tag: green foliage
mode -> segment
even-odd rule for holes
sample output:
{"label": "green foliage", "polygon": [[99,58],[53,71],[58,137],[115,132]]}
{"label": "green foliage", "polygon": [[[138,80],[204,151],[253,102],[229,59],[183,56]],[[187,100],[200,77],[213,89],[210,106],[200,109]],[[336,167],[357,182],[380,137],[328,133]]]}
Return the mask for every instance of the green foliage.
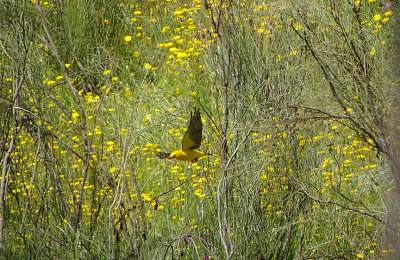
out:
{"label": "green foliage", "polygon": [[[19,2],[0,0],[0,77],[0,105],[1,125],[0,154],[5,205],[0,210],[4,217],[4,226],[0,239],[5,259],[31,258],[74,259],[78,258],[191,259],[257,259],[380,258],[394,253],[396,248],[383,239],[390,217],[385,198],[393,193],[397,184],[388,172],[392,155],[388,128],[396,97],[387,94],[395,89],[385,58],[391,50],[388,42],[393,33],[391,8],[382,9],[377,1],[312,1],[306,5],[301,1],[228,1],[221,4],[204,1],[137,1],[133,3],[110,1]],[[171,151],[179,147],[193,107],[200,107],[204,121],[202,151],[214,154],[194,163],[161,161],[154,155],[160,151]]]}

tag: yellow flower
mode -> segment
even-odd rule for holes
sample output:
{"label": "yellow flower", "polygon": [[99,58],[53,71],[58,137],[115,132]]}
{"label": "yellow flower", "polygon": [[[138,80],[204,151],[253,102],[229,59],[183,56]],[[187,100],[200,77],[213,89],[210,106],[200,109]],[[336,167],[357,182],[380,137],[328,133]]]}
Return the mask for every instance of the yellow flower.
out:
{"label": "yellow flower", "polygon": [[128,35],[124,37],[125,42],[130,42],[132,40],[132,36]]}
{"label": "yellow flower", "polygon": [[145,69],[150,70],[152,67],[152,65],[148,63],[145,63]]}
{"label": "yellow flower", "polygon": [[117,167],[112,167],[109,169],[109,173],[113,173],[119,170],[118,169]]}
{"label": "yellow flower", "polygon": [[359,252],[356,256],[358,257],[356,258],[362,259],[363,257],[364,256],[360,253]]}
{"label": "yellow flower", "polygon": [[180,59],[185,58],[183,57],[189,56],[184,52],[178,52],[177,54],[177,58]]}
{"label": "yellow flower", "polygon": [[172,13],[177,16],[179,15],[182,15],[184,12],[182,10],[178,10]]}
{"label": "yellow flower", "polygon": [[381,15],[379,14],[375,14],[373,18],[373,20],[377,22],[378,21],[381,19]]}
{"label": "yellow flower", "polygon": [[370,55],[373,56],[375,54],[376,50],[375,48],[372,48],[371,52],[370,50]]}
{"label": "yellow flower", "polygon": [[79,113],[75,112],[73,112],[72,115],[73,120],[76,122],[77,122],[80,115]]}

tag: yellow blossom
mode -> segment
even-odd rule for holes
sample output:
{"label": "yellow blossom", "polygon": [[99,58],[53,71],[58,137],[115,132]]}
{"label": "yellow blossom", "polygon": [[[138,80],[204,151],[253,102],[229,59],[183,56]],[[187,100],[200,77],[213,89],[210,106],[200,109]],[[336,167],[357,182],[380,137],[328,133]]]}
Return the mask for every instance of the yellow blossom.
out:
{"label": "yellow blossom", "polygon": [[72,115],[73,120],[76,122],[77,122],[80,116],[80,114],[76,112],[73,112]]}
{"label": "yellow blossom", "polygon": [[379,14],[375,14],[373,18],[373,20],[377,22],[378,21],[381,19],[381,15]]}
{"label": "yellow blossom", "polygon": [[384,13],[385,16],[389,16],[392,15],[392,11],[388,11]]}
{"label": "yellow blossom", "polygon": [[165,32],[169,30],[171,28],[168,26],[164,27],[163,27],[161,31],[161,32]]}
{"label": "yellow blossom", "polygon": [[375,48],[372,48],[370,52],[370,55],[373,56],[375,54],[376,50]]}
{"label": "yellow blossom", "polygon": [[132,40],[132,36],[128,35],[124,37],[125,42],[130,42]]}

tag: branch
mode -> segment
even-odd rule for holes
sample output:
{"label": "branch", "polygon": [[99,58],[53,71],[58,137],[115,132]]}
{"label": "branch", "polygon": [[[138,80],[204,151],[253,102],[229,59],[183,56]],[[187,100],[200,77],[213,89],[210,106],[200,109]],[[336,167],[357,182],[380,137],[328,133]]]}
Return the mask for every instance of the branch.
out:
{"label": "branch", "polygon": [[[300,194],[301,193],[310,199],[318,203],[323,204],[332,204],[340,207],[357,213],[363,215],[374,218],[375,219],[381,223],[386,225],[389,226],[391,225],[387,222],[386,222],[379,217],[373,214],[349,207],[340,203],[333,201],[324,201],[316,198],[310,195],[310,194],[303,190],[299,190]],[[400,233],[400,230],[392,226],[391,227],[393,228],[398,232]]]}

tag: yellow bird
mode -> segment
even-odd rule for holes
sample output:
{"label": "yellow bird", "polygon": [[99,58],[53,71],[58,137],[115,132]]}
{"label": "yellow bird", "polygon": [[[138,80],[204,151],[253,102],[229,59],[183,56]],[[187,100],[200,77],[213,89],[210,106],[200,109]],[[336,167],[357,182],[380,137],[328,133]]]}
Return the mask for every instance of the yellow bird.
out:
{"label": "yellow bird", "polygon": [[195,108],[194,112],[191,116],[191,119],[189,125],[185,134],[182,141],[182,148],[178,150],[171,152],[173,153],[160,152],[156,154],[160,159],[175,159],[183,161],[196,161],[200,158],[212,154],[207,154],[200,151],[194,150],[199,148],[201,144],[202,138],[202,123],[200,114],[199,110]]}

